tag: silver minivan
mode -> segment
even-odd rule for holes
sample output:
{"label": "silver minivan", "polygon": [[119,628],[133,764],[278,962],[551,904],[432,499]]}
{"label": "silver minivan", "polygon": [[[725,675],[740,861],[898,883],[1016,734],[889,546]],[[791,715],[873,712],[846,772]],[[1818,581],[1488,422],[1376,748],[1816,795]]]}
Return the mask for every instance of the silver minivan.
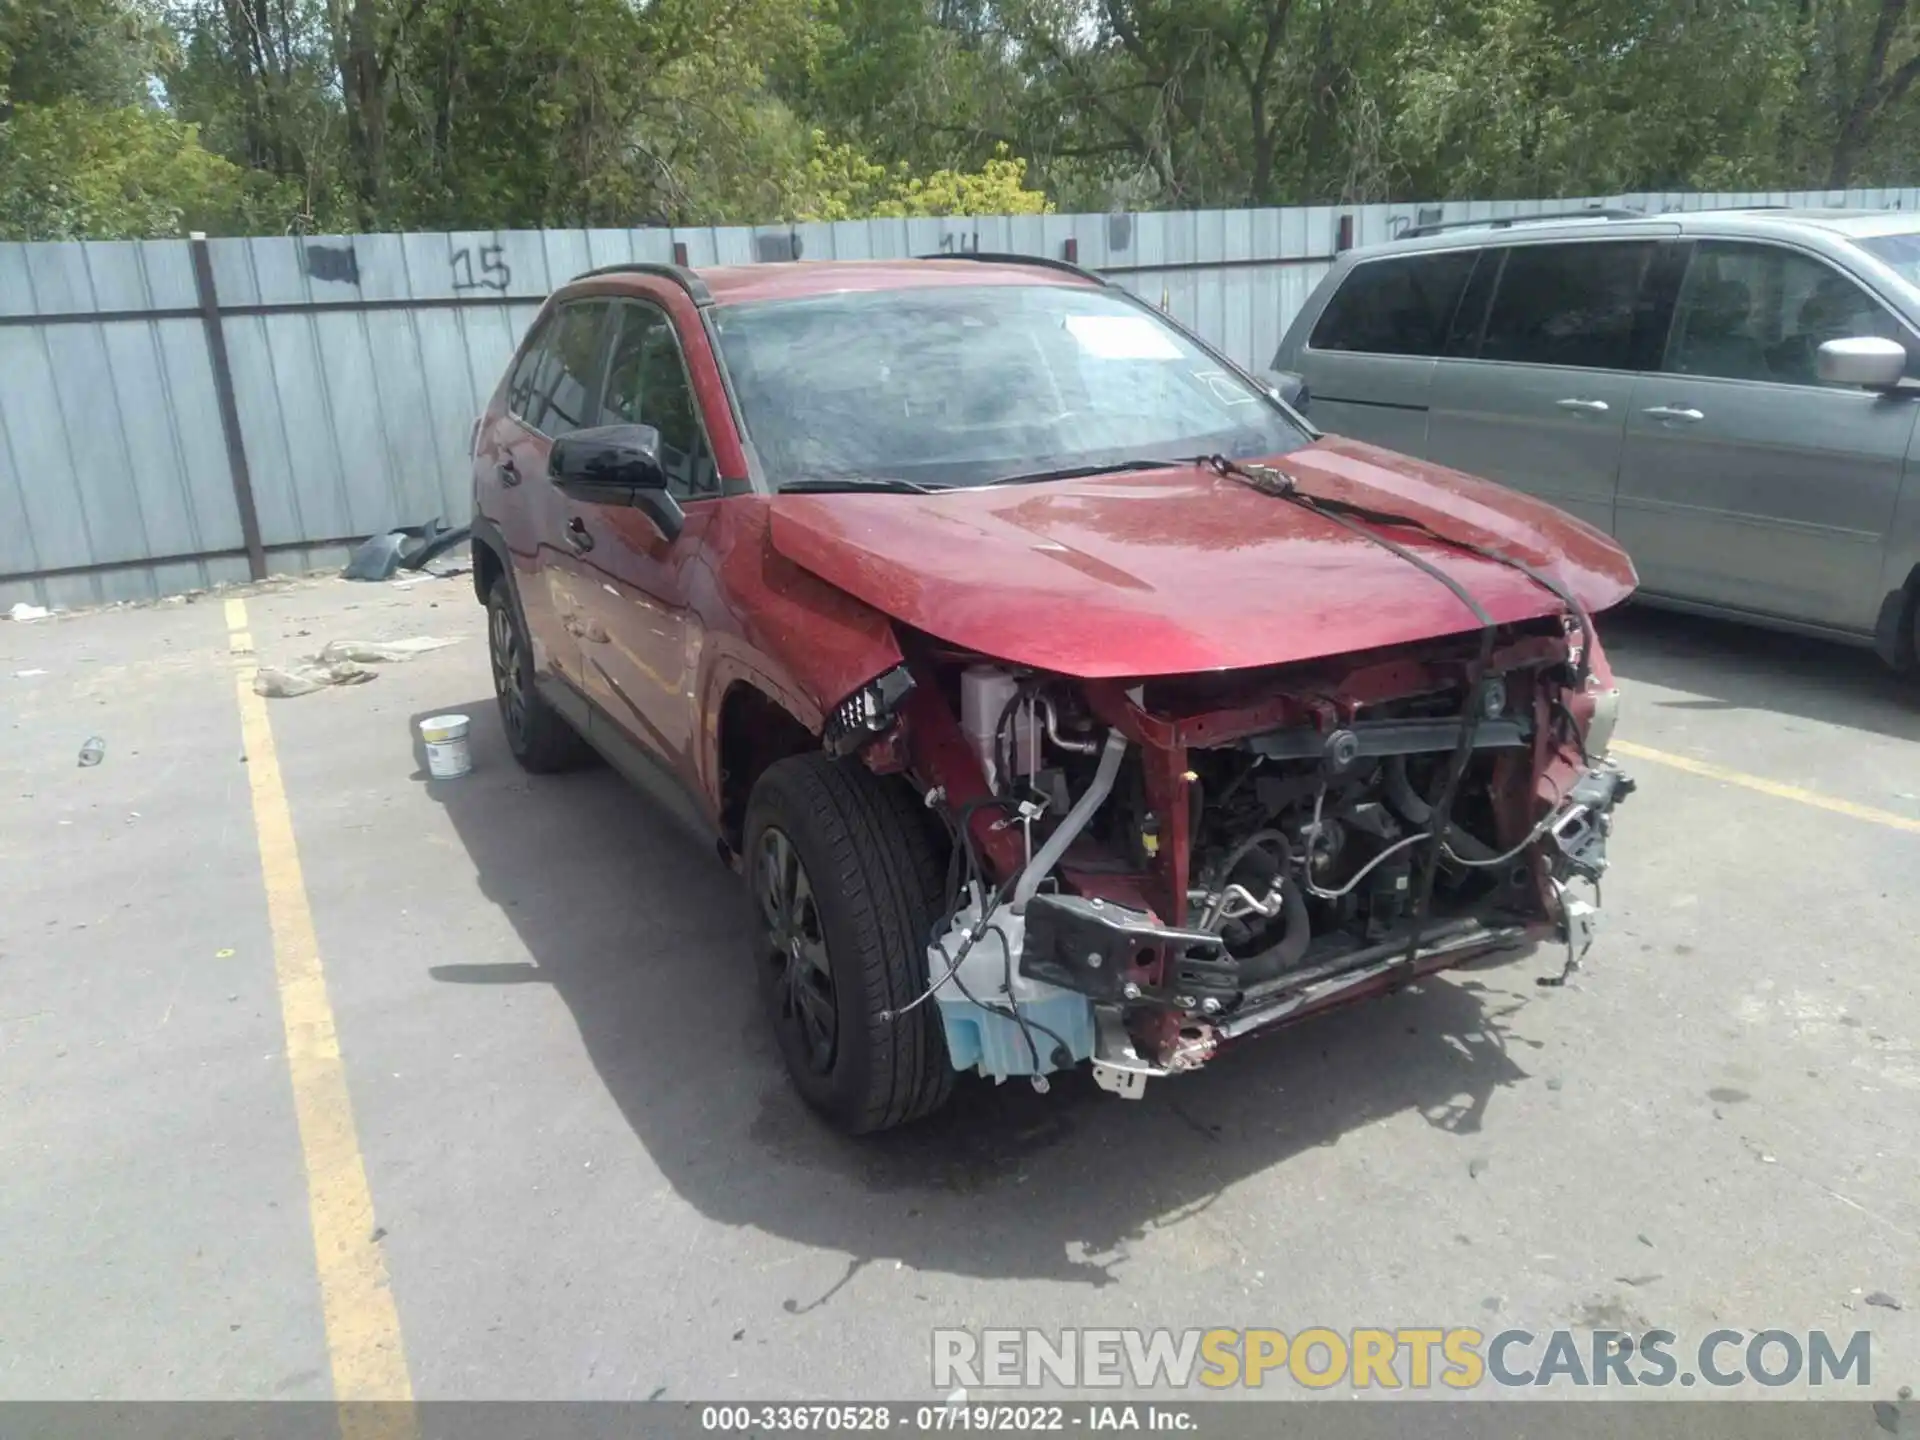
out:
{"label": "silver minivan", "polygon": [[1900,669],[1913,665],[1920,619],[1920,217],[1893,211],[1761,210],[1449,225],[1340,258],[1286,332],[1273,367],[1302,377],[1309,415],[1320,427],[1434,461],[1540,496],[1619,539],[1637,564],[1645,600],[1869,644]]}

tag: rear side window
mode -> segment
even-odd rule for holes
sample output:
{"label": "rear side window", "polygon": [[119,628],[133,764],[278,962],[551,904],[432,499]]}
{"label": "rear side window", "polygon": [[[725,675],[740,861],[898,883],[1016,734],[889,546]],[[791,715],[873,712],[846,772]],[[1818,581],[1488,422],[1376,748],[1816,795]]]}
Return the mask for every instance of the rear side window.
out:
{"label": "rear side window", "polygon": [[536,393],[535,378],[545,359],[546,344],[552,333],[552,316],[542,319],[529,337],[511,374],[507,387],[506,406],[510,414],[525,420]]}
{"label": "rear side window", "polygon": [[1493,300],[1479,354],[1481,359],[1601,369],[1634,369],[1635,335],[1641,316],[1642,283],[1657,248],[1652,242],[1590,242],[1517,246],[1508,251]]}
{"label": "rear side window", "polygon": [[1349,273],[1316,324],[1309,342],[1313,349],[1422,357],[1443,354],[1452,319],[1478,253],[1471,250],[1406,256],[1358,263]]}
{"label": "rear side window", "polygon": [[554,438],[594,423],[589,417],[603,334],[602,322],[608,308],[604,302],[568,305],[558,312],[541,347],[539,363],[534,367],[528,383],[530,393],[523,416],[528,424]]}

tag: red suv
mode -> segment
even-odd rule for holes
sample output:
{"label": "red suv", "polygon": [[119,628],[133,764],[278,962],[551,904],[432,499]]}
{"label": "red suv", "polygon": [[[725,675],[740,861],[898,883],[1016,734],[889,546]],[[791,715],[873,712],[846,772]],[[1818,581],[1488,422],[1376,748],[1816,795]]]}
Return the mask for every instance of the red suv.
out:
{"label": "red suv", "polygon": [[1102,1087],[1128,1098],[1248,1034],[1469,959],[1557,939],[1571,967],[1590,939],[1612,808],[1631,785],[1604,757],[1618,700],[1591,618],[1634,588],[1632,565],[1607,537],[1536,500],[1380,449],[1319,434],[1271,390],[1153,308],[1086,271],[1030,257],[600,269],[568,283],[544,306],[476,430],[474,553],[503,725],[528,770],[554,770],[595,751],[690,820],[747,879],[765,1007],[796,1085],[812,1105],[850,1132],[896,1125],[940,1105],[960,1070],[1033,1082],[1085,1062]]}

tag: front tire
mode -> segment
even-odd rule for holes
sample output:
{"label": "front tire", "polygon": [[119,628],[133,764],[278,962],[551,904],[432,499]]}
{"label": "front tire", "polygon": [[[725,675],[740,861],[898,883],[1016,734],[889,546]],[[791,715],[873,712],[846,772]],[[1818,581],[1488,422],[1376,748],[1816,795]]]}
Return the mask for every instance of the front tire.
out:
{"label": "front tire", "polygon": [[504,577],[495,581],[487,597],[489,656],[503,729],[511,752],[522,767],[532,773],[552,773],[578,767],[593,758],[591,747],[558,711],[539,695],[533,681],[531,652],[509,584]]}
{"label": "front tire", "polygon": [[882,779],[860,765],[813,752],[781,760],[762,774],[749,799],[743,856],[756,923],[754,959],[760,991],[793,1082],[804,1099],[839,1129],[852,1135],[887,1129],[933,1112],[948,1098],[954,1081],[935,1001],[929,1000],[906,1014],[886,1019],[921,996],[928,984],[926,949],[942,903],[943,866],[926,820],[901,782]]}

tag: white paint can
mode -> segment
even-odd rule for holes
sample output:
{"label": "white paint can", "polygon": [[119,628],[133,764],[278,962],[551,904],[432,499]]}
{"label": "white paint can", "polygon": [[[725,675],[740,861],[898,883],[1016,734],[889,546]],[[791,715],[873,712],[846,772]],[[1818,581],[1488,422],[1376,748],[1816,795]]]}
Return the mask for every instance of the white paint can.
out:
{"label": "white paint can", "polygon": [[469,717],[462,714],[448,714],[428,718],[418,723],[424,743],[430,777],[438,779],[457,778],[469,774],[472,767],[468,741]]}

